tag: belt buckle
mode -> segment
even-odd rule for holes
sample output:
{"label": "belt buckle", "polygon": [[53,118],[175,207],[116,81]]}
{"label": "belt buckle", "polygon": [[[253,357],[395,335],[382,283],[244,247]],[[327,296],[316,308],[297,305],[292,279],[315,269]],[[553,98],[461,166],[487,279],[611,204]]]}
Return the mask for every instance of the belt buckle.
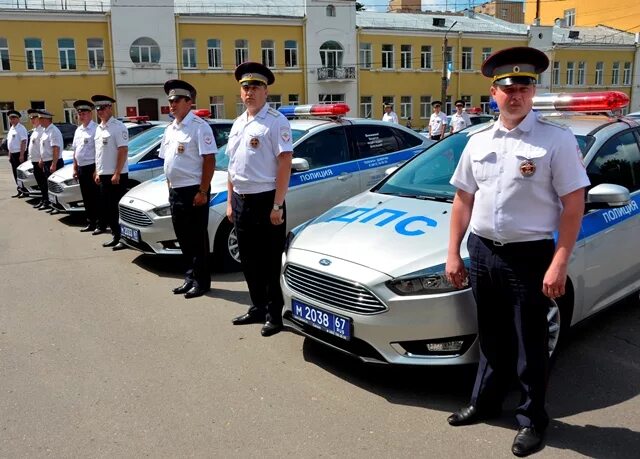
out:
{"label": "belt buckle", "polygon": [[493,245],[498,247],[502,247],[506,244],[504,243],[499,241],[495,241],[494,239],[493,244]]}

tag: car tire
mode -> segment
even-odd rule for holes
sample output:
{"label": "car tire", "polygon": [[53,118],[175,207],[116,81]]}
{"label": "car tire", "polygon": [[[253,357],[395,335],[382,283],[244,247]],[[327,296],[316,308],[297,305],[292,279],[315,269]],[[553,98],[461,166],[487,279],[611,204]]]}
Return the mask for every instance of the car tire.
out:
{"label": "car tire", "polygon": [[229,221],[225,218],[220,225],[216,234],[214,243],[213,262],[214,269],[223,272],[236,272],[241,270],[238,245],[234,227]]}
{"label": "car tire", "polygon": [[555,363],[557,357],[568,337],[569,331],[571,324],[573,309],[573,290],[571,282],[567,279],[566,294],[561,297],[551,301],[552,305],[549,309],[547,316],[547,320],[549,328],[549,358],[550,364]]}

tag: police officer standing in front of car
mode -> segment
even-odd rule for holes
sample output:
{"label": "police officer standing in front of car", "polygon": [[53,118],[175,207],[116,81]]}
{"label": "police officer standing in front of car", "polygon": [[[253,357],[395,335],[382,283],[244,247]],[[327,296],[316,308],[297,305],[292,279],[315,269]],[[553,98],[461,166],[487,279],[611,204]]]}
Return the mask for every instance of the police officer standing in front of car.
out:
{"label": "police officer standing in front of car", "polygon": [[[9,159],[16,184],[18,185],[17,175],[17,169],[20,164],[25,161],[25,152],[27,148],[28,134],[26,129],[20,122],[21,115],[18,111],[10,110],[8,115],[10,126],[7,136],[7,146],[9,153]],[[10,197],[22,197],[25,195],[19,186],[18,186],[16,194]]]}
{"label": "police officer standing in front of car", "polygon": [[62,155],[64,144],[62,135],[59,129],[52,121],[53,115],[49,112],[45,110],[39,110],[38,114],[40,124],[43,130],[40,136],[40,152],[41,156],[40,165],[43,171],[45,180],[45,185],[41,192],[42,193],[43,205],[39,207],[39,210],[46,210],[51,213],[53,212],[49,199],[48,187],[46,181],[51,174],[64,166]]}
{"label": "police officer standing in front of car", "polygon": [[187,299],[201,296],[210,290],[211,279],[208,261],[209,255],[208,223],[210,191],[210,184],[215,168],[215,155],[217,148],[212,130],[209,124],[191,112],[191,105],[196,96],[196,89],[187,82],[179,80],[169,80],[164,85],[174,120],[165,130],[160,149],[159,156],[164,159],[164,169],[169,189],[169,199],[174,230],[182,252],[188,264],[188,268],[183,285],[173,289],[173,294],[183,294]]}
{"label": "police officer standing in front of car", "polygon": [[589,183],[576,140],[570,130],[540,118],[531,110],[537,77],[548,67],[549,61],[545,54],[533,48],[519,47],[499,51],[488,57],[482,67],[482,74],[493,79],[490,93],[500,108],[499,120],[470,137],[451,181],[457,189],[452,210],[449,248],[446,269],[447,279],[460,289],[467,275],[460,253],[461,242],[469,225],[471,231],[467,243],[470,260],[469,278],[476,303],[480,346],[480,361],[470,404],[449,416],[448,421],[453,426],[470,424],[499,414],[515,368],[523,400],[516,412],[519,429],[512,446],[513,455],[525,456],[539,450],[549,421],[545,408],[548,359],[548,332],[547,313],[552,301],[564,295],[569,260],[580,228],[584,207],[584,189]]}
{"label": "police officer standing in front of car", "polygon": [[228,187],[227,218],[234,223],[237,235],[242,267],[247,282],[252,304],[247,313],[234,319],[233,325],[265,322],[261,332],[262,336],[271,336],[282,329],[282,308],[284,304],[279,280],[281,260],[286,236],[286,220],[285,197],[289,183],[293,150],[290,124],[286,118],[267,104],[268,86],[275,82],[275,77],[267,67],[259,63],[247,62],[236,67],[235,77],[241,86],[241,98],[247,109],[233,124],[226,151],[230,159],[228,170],[229,176]]}
{"label": "police officer standing in front of car", "polygon": [[431,139],[436,141],[440,140],[444,137],[446,122],[447,124],[447,118],[445,114],[441,112],[442,101],[432,101],[432,106],[434,110],[430,117],[428,128],[429,130],[429,135]]}
{"label": "police officer standing in front of car", "polygon": [[81,192],[87,220],[87,226],[79,230],[82,232],[87,232],[96,230],[98,222],[98,209],[99,187],[94,181],[96,149],[94,139],[97,125],[92,118],[94,106],[92,102],[85,100],[77,100],[73,105],[77,112],[80,123],[75,132],[72,146],[74,152],[73,161],[74,175],[78,180]]}
{"label": "police officer standing in front of car", "polygon": [[99,234],[105,231],[108,223],[113,237],[111,241],[103,243],[103,247],[110,247],[114,250],[120,250],[127,247],[120,242],[120,233],[118,204],[125,191],[128,179],[128,131],[124,124],[113,117],[113,107],[114,99],[104,95],[95,95],[90,98],[95,106],[100,122],[97,126],[94,139],[96,154],[96,170],[94,176],[94,182],[100,186],[100,224],[105,226],[96,228],[92,234]]}
{"label": "police officer standing in front of car", "polygon": [[28,109],[27,112],[31,123],[33,127],[29,141],[28,159],[32,164],[34,177],[41,192],[41,198],[33,207],[37,209],[44,205],[44,196],[43,191],[47,186],[47,182],[41,164],[41,151],[40,138],[44,130],[40,123],[39,110],[35,109]]}

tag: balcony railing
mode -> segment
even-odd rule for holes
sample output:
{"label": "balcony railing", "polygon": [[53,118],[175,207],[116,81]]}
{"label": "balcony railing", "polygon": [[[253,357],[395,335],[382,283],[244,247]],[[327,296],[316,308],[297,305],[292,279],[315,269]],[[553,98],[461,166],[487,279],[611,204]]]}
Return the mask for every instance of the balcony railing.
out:
{"label": "balcony railing", "polygon": [[317,73],[319,81],[334,80],[355,80],[356,76],[356,67],[319,67]]}

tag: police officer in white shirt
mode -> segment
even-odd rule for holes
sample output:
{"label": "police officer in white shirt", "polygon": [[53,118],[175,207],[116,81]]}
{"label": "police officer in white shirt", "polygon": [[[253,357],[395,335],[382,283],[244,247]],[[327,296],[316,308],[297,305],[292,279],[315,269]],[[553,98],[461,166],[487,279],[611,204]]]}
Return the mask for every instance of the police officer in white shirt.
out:
{"label": "police officer in white shirt", "polygon": [[74,177],[78,179],[81,192],[87,220],[87,226],[79,230],[82,232],[93,232],[98,226],[98,210],[99,188],[94,180],[95,166],[95,141],[94,141],[97,125],[93,120],[93,113],[94,105],[91,101],[85,100],[78,100],[73,104],[78,115],[78,119],[80,123],[75,132],[72,146],[74,153],[73,159]]}
{"label": "police officer in white shirt", "polygon": [[[32,164],[34,177],[40,190],[42,190],[47,187],[47,182],[41,164],[41,151],[40,138],[44,130],[40,123],[39,110],[35,109],[28,109],[27,112],[31,123],[33,127],[29,140],[28,155],[28,159]],[[41,193],[41,198],[32,206],[35,208],[39,208],[45,203]]]}
{"label": "police officer in white shirt", "polygon": [[384,113],[382,119],[382,121],[394,123],[399,123],[397,114],[393,111],[393,106],[390,104],[385,104],[384,107]]}
{"label": "police officer in white shirt", "polygon": [[[49,112],[45,110],[40,110],[38,114],[43,131],[40,137],[40,152],[41,156],[40,165],[43,171],[46,180],[54,172],[64,166],[62,156],[62,152],[64,145],[62,134],[52,121],[53,115]],[[46,186],[41,190],[42,194],[43,204],[38,210],[46,210],[51,214],[54,209],[51,205],[49,198],[48,187]]]}
{"label": "police officer in white shirt", "polygon": [[[21,115],[18,111],[10,110],[8,115],[10,126],[7,136],[7,145],[9,153],[9,159],[16,184],[18,185],[17,176],[17,169],[20,164],[25,161],[25,152],[27,148],[28,134],[27,130],[20,122]],[[26,196],[22,189],[17,185],[17,194],[10,196],[14,198]]]}
{"label": "police officer in white shirt", "polygon": [[471,232],[467,242],[470,259],[469,280],[476,300],[480,350],[480,361],[470,403],[447,418],[451,426],[470,424],[499,414],[515,368],[522,394],[522,402],[515,412],[520,427],[512,445],[513,455],[525,456],[540,449],[549,420],[545,407],[548,364],[548,329],[547,316],[552,300],[564,295],[568,263],[580,229],[584,208],[584,191],[589,182],[576,139],[570,130],[545,120],[531,110],[537,76],[548,67],[549,61],[544,53],[534,48],[518,47],[499,51],[488,57],[482,67],[482,74],[493,79],[490,91],[500,110],[499,120],[470,137],[451,181],[457,189],[453,204],[446,274],[449,281],[458,288],[463,287],[467,273],[460,255],[460,244],[469,225]]}
{"label": "police officer in white shirt", "polygon": [[96,154],[96,170],[94,174],[94,181],[100,187],[99,214],[99,227],[94,230],[93,234],[99,234],[106,231],[106,224],[110,227],[113,238],[111,241],[103,243],[103,247],[110,247],[114,250],[120,250],[127,247],[120,242],[119,210],[118,205],[119,201],[125,192],[128,180],[128,131],[124,124],[113,117],[113,109],[114,99],[104,95],[95,95],[90,98],[95,106],[100,122],[97,126],[94,139]]}
{"label": "police officer in white shirt", "polygon": [[247,313],[234,319],[233,324],[265,323],[261,331],[262,336],[271,336],[282,329],[282,308],[284,303],[279,281],[281,260],[286,234],[286,219],[285,196],[288,189],[293,151],[291,130],[288,120],[279,112],[267,104],[268,85],[274,83],[275,77],[267,67],[259,63],[247,62],[236,67],[235,77],[241,86],[241,98],[247,109],[233,124],[226,151],[230,159],[228,169],[229,176],[228,189],[227,216],[234,224],[237,235],[242,267],[248,286],[252,304]]}
{"label": "police officer in white shirt", "polygon": [[460,100],[455,101],[456,112],[451,116],[450,129],[450,133],[458,132],[467,127],[471,125],[471,122],[468,114],[463,111],[464,105],[464,101]]}
{"label": "police officer in white shirt", "polygon": [[446,122],[447,124],[447,119],[445,114],[441,112],[442,101],[433,101],[432,104],[434,111],[431,115],[428,127],[429,129],[429,135],[432,140],[439,140],[444,137]]}
{"label": "police officer in white shirt", "polygon": [[182,252],[187,262],[188,267],[183,284],[173,290],[173,294],[183,294],[187,299],[201,296],[210,290],[211,281],[209,263],[208,219],[209,215],[210,185],[215,168],[215,156],[217,149],[211,126],[191,111],[192,102],[196,96],[196,89],[187,82],[180,80],[170,80],[163,84],[174,120],[165,130],[158,157],[164,158],[164,168],[169,188],[169,199],[174,230]]}

